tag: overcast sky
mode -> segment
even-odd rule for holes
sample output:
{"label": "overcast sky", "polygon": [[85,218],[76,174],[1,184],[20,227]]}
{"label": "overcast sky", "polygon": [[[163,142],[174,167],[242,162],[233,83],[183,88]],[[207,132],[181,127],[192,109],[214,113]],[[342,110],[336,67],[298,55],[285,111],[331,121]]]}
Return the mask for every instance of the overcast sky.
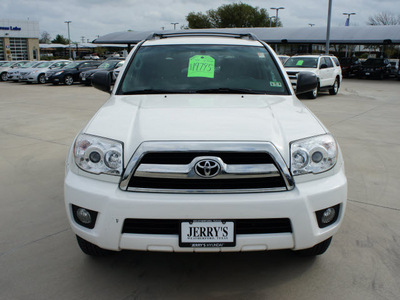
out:
{"label": "overcast sky", "polygon": [[[32,20],[39,21],[40,32],[47,31],[53,39],[58,34],[68,37],[67,26],[64,21],[72,21],[70,28],[72,41],[81,41],[83,35],[85,40],[92,40],[99,36],[114,32],[131,30],[138,31],[159,30],[163,27],[167,29],[173,29],[172,22],[179,22],[177,26],[188,25],[184,17],[190,12],[205,12],[210,9],[215,9],[224,4],[234,3],[240,1],[218,0],[120,0],[0,0],[0,19],[19,20]],[[275,11],[269,8],[274,7],[286,7],[279,11],[279,18],[282,22],[284,27],[306,27],[310,22],[320,27],[326,27],[329,0],[243,0],[242,2],[255,7],[266,8],[271,16],[275,16]],[[333,0],[332,13],[332,26],[344,26],[346,18],[342,12],[355,12],[357,15],[351,16],[350,25],[365,26],[369,16],[372,16],[380,12],[390,12],[397,16],[400,15],[400,5],[399,0]]]}

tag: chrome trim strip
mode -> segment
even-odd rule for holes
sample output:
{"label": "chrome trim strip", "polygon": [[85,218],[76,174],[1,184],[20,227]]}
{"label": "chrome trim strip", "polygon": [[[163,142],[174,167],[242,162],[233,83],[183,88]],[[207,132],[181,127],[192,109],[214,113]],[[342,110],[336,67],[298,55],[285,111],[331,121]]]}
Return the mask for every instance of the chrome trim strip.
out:
{"label": "chrome trim strip", "polygon": [[[207,142],[187,141],[183,142],[179,141],[151,141],[147,142],[143,142],[137,149],[131,158],[122,176],[119,189],[124,190],[143,192],[181,193],[234,193],[257,192],[265,192],[291,190],[294,188],[294,181],[285,162],[280,154],[273,144],[268,142]],[[139,162],[144,155],[150,152],[198,152],[200,151],[206,151],[211,155],[206,157],[212,157],[212,152],[235,152],[239,153],[246,152],[262,152],[269,153],[274,160],[283,179],[287,188],[256,189],[236,190],[177,190],[132,188],[128,188],[129,181],[138,167]],[[139,172],[144,171],[138,169]]]}
{"label": "chrome trim strip", "polygon": [[280,192],[287,191],[287,188],[283,187],[279,187],[281,188],[251,189],[244,189],[230,190],[232,189],[226,190],[222,189],[214,190],[209,189],[207,190],[194,190],[196,189],[188,190],[165,189],[157,189],[137,188],[129,188],[125,191],[136,192],[159,193],[164,193],[187,194],[223,194],[250,193],[273,192]]}
{"label": "chrome trim strip", "polygon": [[[140,164],[133,176],[141,177],[154,178],[186,179],[197,179],[201,178],[194,171],[194,166],[200,159],[198,157],[189,164],[185,165],[175,165],[165,164],[161,165],[157,164]],[[240,165],[230,165],[224,164],[220,158],[216,157],[212,157],[212,159],[219,161],[222,168],[221,174],[211,179],[250,178],[275,177],[281,176],[279,172],[273,164],[256,164],[252,165],[248,164]]]}

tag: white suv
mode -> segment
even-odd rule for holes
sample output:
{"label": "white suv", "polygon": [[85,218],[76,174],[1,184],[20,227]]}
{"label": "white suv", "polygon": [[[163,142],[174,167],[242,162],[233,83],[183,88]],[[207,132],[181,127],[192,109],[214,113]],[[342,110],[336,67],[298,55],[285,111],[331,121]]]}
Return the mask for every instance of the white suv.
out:
{"label": "white suv", "polygon": [[336,57],[329,55],[300,55],[289,58],[284,65],[291,81],[292,85],[296,88],[297,76],[299,72],[307,71],[312,72],[318,77],[318,87],[312,91],[308,93],[308,97],[312,99],[317,98],[318,92],[322,90],[328,90],[331,95],[336,95],[338,92],[342,78],[340,63]]}
{"label": "white suv", "polygon": [[[204,252],[261,251],[277,249],[292,249],[303,255],[318,255],[324,253],[342,223],[347,199],[347,185],[341,151],[335,139],[321,123],[297,98],[280,61],[271,48],[250,34],[230,34],[189,31],[185,33],[157,34],[140,43],[131,51],[111,93],[111,97],[75,138],[67,158],[65,182],[65,204],[71,227],[83,252],[89,255],[101,255],[125,249],[149,251]],[[110,92],[111,80],[110,72],[96,72],[91,83],[97,88]],[[310,73],[298,76],[298,91],[310,91],[316,87],[317,78]]]}

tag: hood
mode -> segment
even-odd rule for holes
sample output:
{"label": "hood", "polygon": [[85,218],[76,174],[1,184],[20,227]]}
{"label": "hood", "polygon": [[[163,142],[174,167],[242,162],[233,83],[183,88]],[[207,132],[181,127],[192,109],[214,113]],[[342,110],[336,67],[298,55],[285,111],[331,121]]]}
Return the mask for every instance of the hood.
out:
{"label": "hood", "polygon": [[90,75],[100,71],[109,71],[109,69],[92,69],[82,72],[83,73],[86,75]]}
{"label": "hood", "polygon": [[46,73],[51,74],[61,71],[66,70],[64,69],[61,68],[57,69],[48,69],[46,72]]}
{"label": "hood", "polygon": [[98,111],[83,131],[89,134],[115,139],[124,142],[125,158],[126,163],[140,144],[145,141],[267,141],[273,143],[288,164],[289,156],[289,143],[294,140],[325,133],[326,131],[314,115],[294,96],[250,95],[206,95],[202,94],[188,95],[173,94],[175,95],[152,95],[112,96],[108,102]]}
{"label": "hood", "polygon": [[315,68],[303,68],[289,67],[285,67],[285,71],[288,72],[305,72],[303,71],[311,72],[315,73],[317,69]]}

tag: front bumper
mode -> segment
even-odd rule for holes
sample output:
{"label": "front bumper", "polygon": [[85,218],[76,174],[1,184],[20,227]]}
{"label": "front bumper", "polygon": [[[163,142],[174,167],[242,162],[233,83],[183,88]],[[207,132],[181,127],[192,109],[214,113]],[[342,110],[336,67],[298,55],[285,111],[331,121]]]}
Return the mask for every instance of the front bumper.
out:
{"label": "front bumper", "polygon": [[[334,175],[305,183],[298,183],[293,191],[264,193],[232,194],[172,194],[128,192],[119,189],[118,184],[106,182],[81,176],[74,173],[67,169],[65,181],[65,202],[69,220],[74,233],[86,240],[102,248],[117,251],[124,249],[149,251],[192,252],[228,252],[283,249],[299,250],[311,247],[327,239],[335,234],[339,228],[342,221],[345,209],[347,196],[347,183],[343,167]],[[292,232],[265,234],[241,234],[236,236],[236,246],[232,247],[208,248],[183,248],[179,246],[179,235],[173,234],[140,234],[122,233],[123,221],[128,218],[141,219],[155,219],[192,220],[205,219],[215,220],[285,218],[289,218],[292,226]],[[76,223],[72,215],[72,205],[78,206],[98,212],[96,223],[93,229],[88,229]],[[337,205],[340,204],[340,211],[338,219],[331,225],[324,228],[319,228],[316,216],[316,211]]]}

